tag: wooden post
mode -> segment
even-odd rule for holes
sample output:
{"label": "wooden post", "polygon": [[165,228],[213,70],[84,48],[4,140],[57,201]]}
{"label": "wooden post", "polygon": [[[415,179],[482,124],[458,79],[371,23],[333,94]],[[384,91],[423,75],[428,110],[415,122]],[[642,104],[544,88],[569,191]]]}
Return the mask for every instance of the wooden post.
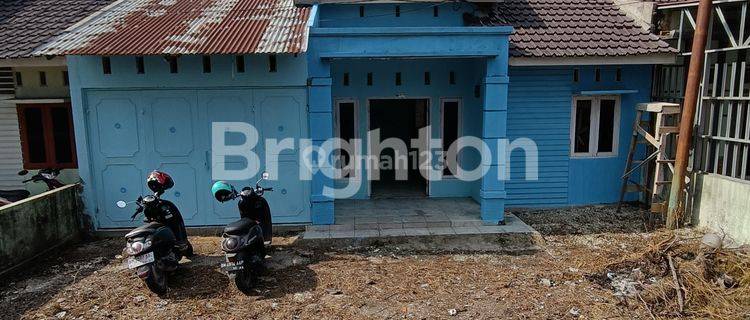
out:
{"label": "wooden post", "polygon": [[692,133],[692,129],[696,107],[700,96],[699,88],[703,70],[707,37],[707,31],[711,16],[712,0],[700,0],[697,12],[696,25],[691,52],[690,63],[680,123],[675,163],[675,168],[672,181],[668,205],[666,227],[670,229],[678,228],[678,220],[682,209],[681,205],[684,201],[684,187]]}

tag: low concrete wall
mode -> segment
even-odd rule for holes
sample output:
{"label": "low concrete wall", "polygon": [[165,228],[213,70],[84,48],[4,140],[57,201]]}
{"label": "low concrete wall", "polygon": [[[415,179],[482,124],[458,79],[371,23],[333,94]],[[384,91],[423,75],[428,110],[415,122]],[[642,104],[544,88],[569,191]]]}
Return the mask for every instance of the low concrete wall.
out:
{"label": "low concrete wall", "polygon": [[75,184],[49,191],[0,208],[0,274],[7,272],[44,253],[78,239],[81,233],[81,223],[82,207],[79,196],[80,185]]}
{"label": "low concrete wall", "polygon": [[697,174],[696,179],[696,195],[694,201],[694,210],[693,215],[698,221],[697,225],[711,229],[719,232],[723,231],[738,244],[750,244],[750,182],[737,180],[714,174]]}

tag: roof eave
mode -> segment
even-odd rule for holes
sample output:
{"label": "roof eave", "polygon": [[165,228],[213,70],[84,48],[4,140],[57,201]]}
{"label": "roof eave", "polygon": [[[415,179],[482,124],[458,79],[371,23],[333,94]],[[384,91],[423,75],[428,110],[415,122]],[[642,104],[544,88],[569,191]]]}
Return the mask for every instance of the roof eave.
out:
{"label": "roof eave", "polygon": [[52,57],[28,57],[10,58],[0,59],[0,67],[53,67],[66,66],[66,61],[65,57],[59,56]]}
{"label": "roof eave", "polygon": [[[680,8],[691,7],[698,6],[699,2],[698,0],[686,0],[688,1],[674,3],[662,4],[657,4],[657,10],[662,10]],[[715,0],[711,3],[716,4],[736,2],[744,2],[747,0]]]}
{"label": "roof eave", "polygon": [[[311,5],[318,4],[316,5],[337,4],[376,4],[399,3],[435,3],[441,1],[431,0],[294,0],[294,5]],[[465,2],[478,3],[495,3],[499,0],[468,0]],[[502,3],[502,0],[498,1]]]}
{"label": "roof eave", "polygon": [[633,65],[656,64],[676,64],[677,55],[670,53],[656,53],[652,54],[623,56],[592,56],[570,57],[510,57],[509,66],[559,66],[582,65]]}

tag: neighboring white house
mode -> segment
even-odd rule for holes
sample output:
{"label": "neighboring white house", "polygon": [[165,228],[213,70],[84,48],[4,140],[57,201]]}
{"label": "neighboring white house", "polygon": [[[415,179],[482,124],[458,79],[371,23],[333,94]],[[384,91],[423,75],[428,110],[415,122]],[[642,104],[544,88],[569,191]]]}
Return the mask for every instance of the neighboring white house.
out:
{"label": "neighboring white house", "polygon": [[[22,181],[41,168],[63,168],[60,179],[64,183],[78,182],[78,176],[75,143],[69,97],[68,78],[65,59],[33,56],[32,52],[37,47],[93,13],[109,4],[112,0],[53,1],[33,1],[16,0],[4,2],[0,9],[0,87],[0,189],[4,190],[25,188],[35,194],[46,190],[46,186],[40,183],[23,185]],[[24,168],[32,172],[26,177],[19,176],[18,172]]]}

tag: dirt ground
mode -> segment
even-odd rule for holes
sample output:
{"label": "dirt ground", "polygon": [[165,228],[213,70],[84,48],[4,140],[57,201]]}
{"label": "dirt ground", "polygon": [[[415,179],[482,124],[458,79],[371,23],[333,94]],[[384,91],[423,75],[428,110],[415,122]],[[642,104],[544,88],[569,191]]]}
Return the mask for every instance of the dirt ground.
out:
{"label": "dirt ground", "polygon": [[615,296],[611,285],[602,279],[606,265],[643,248],[654,234],[644,231],[639,211],[631,207],[617,214],[612,207],[586,207],[561,210],[518,211],[514,213],[541,233],[546,243],[544,250],[518,255],[459,252],[412,252],[395,247],[378,247],[311,249],[295,244],[296,235],[274,238],[274,248],[269,254],[270,272],[262,278],[254,296],[243,296],[217,267],[222,258],[217,237],[192,237],[197,255],[174,273],[169,280],[170,291],[161,298],[150,293],[133,272],[124,268],[120,253],[123,243],[122,239],[109,239],[86,243],[36,265],[0,284],[0,316],[4,319],[100,319],[104,318],[125,319],[383,319],[387,318],[448,319],[476,319],[527,318],[542,319],[581,318],[598,319],[607,318],[650,319],[649,311],[640,303],[624,302]]}

